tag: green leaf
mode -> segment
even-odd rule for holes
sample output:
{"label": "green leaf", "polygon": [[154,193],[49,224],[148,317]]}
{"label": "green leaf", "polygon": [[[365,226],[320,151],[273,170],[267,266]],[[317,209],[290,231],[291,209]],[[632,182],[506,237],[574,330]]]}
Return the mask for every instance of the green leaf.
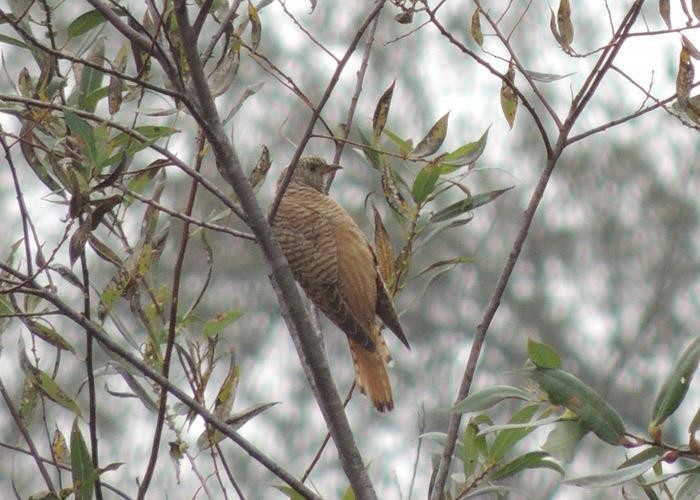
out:
{"label": "green leaf", "polygon": [[546,459],[550,457],[547,452],[529,452],[504,465],[491,475],[489,479],[496,480],[504,479],[513,476],[519,472],[526,469],[547,468],[557,471],[564,477],[565,472],[560,466],[551,460]]}
{"label": "green leaf", "polygon": [[582,422],[602,440],[612,445],[619,445],[625,442],[625,427],[618,413],[592,389],[573,375],[560,369],[538,369],[530,370],[530,376],[547,394],[553,404],[563,406],[575,413]]}
{"label": "green leaf", "polygon": [[93,496],[94,484],[97,477],[96,471],[94,470],[91,457],[89,451],[80,431],[78,424],[78,419],[76,418],[73,423],[70,439],[71,457],[71,472],[76,500],[90,500]]}
{"label": "green leaf", "polygon": [[360,137],[360,140],[364,147],[362,149],[365,156],[372,166],[376,169],[381,171],[382,167],[381,161],[381,157],[379,153],[371,147],[370,143],[366,136],[363,134],[362,130],[358,128],[358,133]]}
{"label": "green leaf", "polygon": [[3,43],[15,46],[20,48],[27,49],[27,45],[23,42],[17,39],[8,36],[3,34],[0,34],[0,43]]}
{"label": "green leaf", "polygon": [[213,337],[219,334],[227,326],[241,317],[245,313],[238,310],[231,310],[220,314],[216,317],[207,321],[204,325],[203,330],[203,334],[207,337]]}
{"label": "green leaf", "polygon": [[68,396],[48,374],[38,369],[34,368],[32,370],[35,383],[40,392],[50,399],[78,416],[82,415],[80,409],[76,402]]}
{"label": "green leaf", "polygon": [[528,358],[539,368],[559,368],[561,365],[561,361],[560,357],[553,347],[547,344],[538,342],[528,337]]}
{"label": "green leaf", "polygon": [[[91,94],[101,88],[104,76],[104,72],[91,66],[83,66],[80,80],[80,84],[77,96],[78,98],[78,107],[83,110],[93,113],[96,106],[94,99],[87,99]],[[100,66],[104,65],[105,45],[105,37],[99,37],[94,44],[88,56],[89,61]]]}
{"label": "green leaf", "polygon": [[641,463],[618,469],[613,471],[574,478],[562,481],[562,484],[569,484],[586,488],[599,488],[615,486],[631,480],[639,476],[644,473],[656,464],[660,460],[657,458],[653,458]]}
{"label": "green leaf", "polygon": [[552,456],[559,460],[567,463],[573,460],[576,448],[581,439],[590,431],[580,420],[565,420],[557,423],[555,427],[549,434],[542,448]]}
{"label": "green leaf", "polygon": [[575,74],[574,72],[561,75],[545,73],[535,72],[537,71],[524,70],[524,72],[533,80],[545,83],[548,83],[563,79]]}
{"label": "green leaf", "polygon": [[445,221],[460,215],[492,201],[511,189],[512,187],[508,188],[482,193],[468,197],[460,201],[454,203],[432,215],[429,221],[432,223]]}
{"label": "green leaf", "polygon": [[[424,433],[419,436],[420,439],[427,439],[434,442],[443,447],[444,447],[447,441],[445,433],[436,431]],[[455,445],[455,455],[459,456],[463,456],[464,454],[463,444],[458,439]]]}
{"label": "green leaf", "polygon": [[142,142],[130,135],[125,133],[119,133],[109,142],[112,149],[126,145],[126,154],[131,155],[141,150],[149,147],[159,139],[167,137],[180,131],[172,127],[154,126],[141,126],[133,129],[136,132],[144,136],[147,140]]}
{"label": "green leaf", "polygon": [[405,157],[407,157],[413,148],[411,139],[405,140],[398,135],[387,128],[384,128],[383,132],[393,143],[397,145],[399,149],[399,153]]}
{"label": "green leaf", "polygon": [[697,368],[700,357],[700,337],[696,337],[686,348],[672,371],[664,382],[658,394],[652,411],[652,415],[650,427],[656,427],[663,423],[680,405],[687,393],[689,385]]}
{"label": "green leaf", "polygon": [[436,121],[426,135],[411,152],[410,157],[415,159],[419,158],[423,158],[436,152],[442,144],[446,136],[448,126],[449,112]]}
{"label": "green leaf", "polygon": [[517,111],[518,101],[518,97],[514,87],[515,71],[515,65],[513,60],[510,60],[509,67],[504,79],[503,78],[500,94],[500,98],[502,111],[511,129],[512,129]]}
{"label": "green leaf", "polygon": [[[480,138],[476,141],[468,143],[458,148],[452,152],[441,158],[441,163],[458,167],[468,165],[473,163],[480,157],[484,150],[487,142],[489,129],[487,128]],[[444,174],[448,172],[440,172]]]}
{"label": "green leaf", "polygon": [[415,179],[412,188],[412,194],[416,204],[422,204],[433,191],[440,173],[439,167],[438,169],[436,165],[430,164],[421,169]]}
{"label": "green leaf", "polygon": [[36,321],[28,320],[25,323],[28,328],[36,335],[48,343],[58,348],[74,352],[73,346],[52,328]]}
{"label": "green leaf", "polygon": [[286,485],[274,485],[273,487],[285,495],[291,500],[304,500],[307,498],[303,495],[302,495],[290,486]]}
{"label": "green leaf", "polygon": [[[506,454],[522,439],[533,431],[537,427],[533,426],[529,427],[505,430],[498,433],[489,452],[489,457],[492,461],[497,462],[503,459]],[[516,412],[511,418],[509,423],[514,424],[521,424],[529,422],[538,410],[539,405],[533,404],[525,406]]]}
{"label": "green leaf", "polygon": [[694,473],[687,476],[678,489],[673,497],[676,500],[694,500],[700,497],[700,472],[696,471]]}
{"label": "green leaf", "polygon": [[478,435],[479,429],[474,421],[470,421],[466,426],[462,442],[463,446],[463,456],[462,454],[463,470],[465,475],[468,479],[473,475],[479,462],[479,455],[486,455],[487,449],[487,442],[485,436]]}
{"label": "green leaf", "polygon": [[70,23],[67,29],[68,38],[74,38],[90,31],[106,21],[106,19],[101,12],[95,10],[91,10],[79,16]]}
{"label": "green leaf", "polygon": [[373,116],[373,137],[372,144],[377,144],[384,128],[387,120],[395,83],[395,79],[387,90],[382,95],[377,103]]}
{"label": "green leaf", "polygon": [[495,385],[474,393],[459,402],[452,408],[452,412],[457,413],[465,413],[482,411],[489,409],[498,403],[506,399],[520,399],[526,401],[530,399],[528,393],[521,389],[514,387],[502,385]]}
{"label": "green leaf", "polygon": [[66,124],[74,134],[81,138],[84,144],[86,154],[88,158],[93,166],[96,164],[97,156],[95,137],[93,129],[88,122],[87,122],[74,113],[69,111],[65,111],[64,116]]}

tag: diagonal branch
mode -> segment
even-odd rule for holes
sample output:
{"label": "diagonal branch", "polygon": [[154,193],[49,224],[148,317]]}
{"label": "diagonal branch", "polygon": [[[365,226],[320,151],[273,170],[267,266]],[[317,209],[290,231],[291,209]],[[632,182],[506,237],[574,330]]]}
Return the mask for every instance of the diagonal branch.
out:
{"label": "diagonal branch", "polygon": [[[233,145],[228,139],[206,80],[201,60],[197,51],[197,41],[192,34],[186,1],[174,1],[174,11],[185,54],[191,73],[192,89],[207,121],[207,126],[203,126],[217,161],[217,166],[224,177],[233,187],[248,218],[248,222],[260,245],[270,270],[278,300],[289,313],[287,320],[301,358],[307,362],[319,395],[317,400],[329,430],[338,450],[342,466],[357,498],[377,498],[358,449],[339,395],[323,352],[317,342],[316,335],[289,267],[273,235],[269,224],[255,197],[253,190],[241,166]],[[342,67],[339,66],[311,120],[292,162],[296,162],[301,155],[322,106],[330,95]],[[377,16],[383,5],[383,0],[376,5],[358,33],[357,41],[372,19]],[[347,53],[345,59],[351,56]]]}

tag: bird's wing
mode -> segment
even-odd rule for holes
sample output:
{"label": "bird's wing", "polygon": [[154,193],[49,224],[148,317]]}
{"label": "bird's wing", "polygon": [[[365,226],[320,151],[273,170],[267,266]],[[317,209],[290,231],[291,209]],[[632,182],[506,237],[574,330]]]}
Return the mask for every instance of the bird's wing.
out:
{"label": "bird's wing", "polygon": [[394,306],[393,301],[381,275],[377,272],[376,276],[377,298],[376,310],[377,314],[384,323],[399,339],[406,347],[410,349],[409,343],[403,331]]}
{"label": "bird's wing", "polygon": [[[299,193],[287,193],[283,198],[274,221],[274,232],[295,277],[317,307],[347,335],[359,344],[372,351],[376,348],[372,335],[374,309],[372,305],[372,321],[367,322],[361,314],[362,308],[358,306],[359,283],[352,277],[345,279],[340,276],[348,276],[350,260],[344,247],[339,247],[353,242],[342,236],[343,231],[336,230],[337,223],[335,213],[339,209],[344,210],[328,197],[310,189],[301,188]],[[372,289],[376,298],[376,290],[373,284]]]}

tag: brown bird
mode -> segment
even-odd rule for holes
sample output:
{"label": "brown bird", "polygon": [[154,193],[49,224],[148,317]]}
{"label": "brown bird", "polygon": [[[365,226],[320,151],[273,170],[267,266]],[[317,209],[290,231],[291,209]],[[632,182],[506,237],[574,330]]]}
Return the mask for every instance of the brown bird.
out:
{"label": "brown bird", "polygon": [[[300,159],[282,199],[273,222],[274,233],[288,261],[293,274],[314,304],[336,325],[346,334],[355,368],[357,384],[363,394],[367,394],[379,412],[393,409],[392,392],[386,366],[391,359],[388,349],[375,320],[376,315],[393,331],[403,344],[410,348],[402,329],[390,295],[379,272],[376,255],[359,227],[342,207],[323,192],[325,177],[340,167],[327,164],[322,158],[306,157]],[[286,168],[279,180],[286,175]]]}

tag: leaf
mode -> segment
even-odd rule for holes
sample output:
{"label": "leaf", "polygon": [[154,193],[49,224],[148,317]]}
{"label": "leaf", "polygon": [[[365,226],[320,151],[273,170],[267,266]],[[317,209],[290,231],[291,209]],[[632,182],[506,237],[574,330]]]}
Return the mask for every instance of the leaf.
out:
{"label": "leaf", "polygon": [[394,173],[390,167],[386,164],[382,164],[381,180],[383,192],[389,206],[399,215],[405,218],[409,212],[409,208],[401,192],[399,191],[394,178]]}
{"label": "leaf", "polygon": [[271,166],[270,154],[267,146],[263,145],[260,156],[256,165],[250,174],[248,179],[254,191],[257,192],[264,181]]}
{"label": "leaf", "polygon": [[148,141],[141,142],[131,135],[126,133],[118,133],[110,142],[110,147],[115,148],[122,146],[129,146],[127,153],[132,154],[142,149],[149,147],[156,140],[162,138],[167,137],[180,131],[176,128],[160,126],[141,126],[131,129],[145,137]]}
{"label": "leaf", "polygon": [[412,195],[414,200],[417,205],[421,205],[434,190],[437,180],[440,174],[440,170],[437,165],[430,163],[421,169],[414,180],[412,188]]}
{"label": "leaf", "polygon": [[528,337],[528,357],[537,368],[560,368],[561,364],[561,360],[560,357],[553,347],[547,344],[538,342]]}
{"label": "leaf", "polygon": [[373,114],[373,137],[372,144],[375,145],[377,144],[384,128],[387,120],[390,106],[396,81],[394,80],[391,85],[387,88],[378,101]]}
{"label": "leaf", "polygon": [[388,289],[391,290],[395,280],[395,267],[394,269],[395,253],[387,231],[381,219],[379,212],[372,202],[373,215],[374,217],[374,243],[378,266],[380,274]]}
{"label": "leaf", "polygon": [[224,328],[238,319],[245,313],[239,310],[230,310],[219,315],[205,322],[202,332],[204,336],[210,338],[216,336],[223,331]]}
{"label": "leaf", "polygon": [[101,12],[95,10],[91,10],[75,18],[69,25],[67,29],[68,38],[74,38],[82,35],[90,31],[106,21],[106,19]]}
{"label": "leaf", "polygon": [[145,407],[152,412],[157,413],[158,411],[158,404],[153,399],[148,391],[138,382],[134,376],[121,366],[115,364],[114,369],[124,380],[136,397],[138,397]]}
{"label": "leaf", "polygon": [[425,136],[411,152],[409,157],[416,159],[423,158],[436,152],[442,144],[446,136],[448,126],[449,112],[438,119]]}
{"label": "leaf", "polygon": [[700,0],[692,0],[692,10],[695,16],[699,21],[700,19]]}
{"label": "leaf", "polygon": [[611,445],[622,445],[625,441],[625,427],[618,413],[592,389],[573,375],[560,369],[539,369],[530,370],[529,375],[547,395],[552,404],[563,406],[572,412],[593,432],[601,439]]}
{"label": "leaf", "polygon": [[410,139],[406,140],[401,137],[386,127],[383,131],[390,141],[397,145],[399,149],[399,153],[404,157],[408,157],[413,148],[412,142]]}
{"label": "leaf", "polygon": [[[110,76],[108,88],[108,109],[110,114],[113,115],[117,113],[121,107],[124,82],[121,78],[111,74]],[[117,71],[122,73],[125,71],[128,53],[128,47],[125,43],[120,49],[113,63],[113,68]]]}
{"label": "leaf", "polygon": [[61,186],[50,174],[47,168],[37,155],[35,148],[37,146],[42,147],[34,132],[36,124],[26,120],[21,120],[22,124],[20,132],[20,137],[24,138],[20,142],[20,149],[24,158],[31,168],[38,179],[51,191],[63,196],[63,190]]}
{"label": "leaf", "polygon": [[285,495],[291,500],[306,500],[305,496],[299,493],[290,486],[286,485],[274,485],[273,487]]}
{"label": "leaf", "polygon": [[557,22],[560,39],[560,42],[565,50],[570,50],[574,37],[574,28],[571,19],[571,8],[569,0],[560,0],[559,8],[557,12]]}
{"label": "leaf", "polygon": [[530,399],[529,394],[524,390],[514,387],[502,385],[495,385],[474,393],[466,397],[466,398],[454,405],[451,411],[454,413],[462,413],[477,412],[489,409],[501,401],[508,399],[520,399],[526,401]]}
{"label": "leaf", "polygon": [[495,473],[489,477],[493,480],[501,480],[513,476],[519,472],[526,469],[547,468],[557,471],[564,477],[565,471],[556,463],[549,459],[549,454],[545,452],[536,451],[538,452],[530,452],[523,455],[499,468]]}
{"label": "leaf", "polygon": [[487,128],[480,138],[476,141],[468,143],[458,148],[452,152],[441,158],[441,164],[447,164],[455,166],[465,166],[473,163],[480,157],[484,150],[487,142],[489,129]]}
{"label": "leaf", "polygon": [[363,153],[374,169],[381,171],[382,169],[382,163],[380,154],[376,150],[372,148],[369,141],[365,135],[363,134],[362,130],[358,128],[358,133],[361,142],[363,146],[362,149]]}
{"label": "leaf", "polygon": [[455,257],[438,261],[431,264],[416,274],[413,278],[414,279],[436,269],[443,268],[446,266],[454,266],[459,264],[472,263],[474,262],[474,258],[464,256],[466,257]]}
{"label": "leaf", "polygon": [[480,450],[485,450],[487,445],[485,436],[478,436],[478,427],[474,422],[469,422],[465,428],[463,439],[462,439],[464,450],[462,458],[463,466],[463,470],[465,477],[470,478],[475,471],[478,464],[478,458],[481,452]]}
{"label": "leaf", "polygon": [[83,252],[92,230],[92,223],[89,217],[76,230],[71,237],[69,243],[69,255],[71,266],[75,264],[75,263]]}
{"label": "leaf", "polygon": [[38,390],[34,381],[34,377],[30,375],[25,375],[19,409],[20,420],[28,427],[30,425],[35,412],[36,407],[38,400]]}
{"label": "leaf", "polygon": [[680,53],[678,70],[676,78],[676,87],[678,102],[682,109],[687,106],[690,93],[694,79],[694,66],[690,58],[690,51],[684,46],[683,46]]}
{"label": "leaf", "polygon": [[65,465],[70,465],[71,461],[71,457],[67,442],[66,441],[64,436],[60,430],[56,428],[53,436],[51,448],[52,450],[52,455],[56,461],[60,464]]}
{"label": "leaf", "polygon": [[514,89],[515,67],[514,61],[511,59],[508,69],[502,82],[500,94],[501,108],[510,128],[512,129],[517,111],[518,97]]}
{"label": "leaf", "polygon": [[26,320],[25,325],[29,328],[31,332],[39,337],[43,340],[57,348],[69,351],[74,352],[73,346],[52,328],[36,321],[30,320]]}
{"label": "leaf", "polygon": [[[536,426],[528,426],[528,427],[504,430],[500,431],[496,436],[489,451],[489,459],[495,462],[499,461],[522,439],[535,430]],[[509,423],[514,424],[522,424],[530,422],[540,406],[536,404],[531,404],[519,409],[511,418]]]}
{"label": "leaf", "polygon": [[251,24],[251,46],[254,53],[257,49],[261,39],[261,24],[257,9],[249,0],[248,5],[248,14]]}
{"label": "leaf", "polygon": [[214,415],[221,419],[224,419],[228,417],[231,411],[236,397],[238,384],[240,379],[240,369],[238,365],[236,365],[234,356],[232,354],[230,361],[228,373],[220,387],[215,402],[214,411]]}
{"label": "leaf", "polygon": [[36,379],[35,379],[38,384],[38,388],[45,396],[78,416],[82,415],[80,409],[76,402],[67,395],[49,375],[42,371],[37,369],[35,373]]}
{"label": "leaf", "polygon": [[661,17],[669,29],[672,29],[671,18],[671,13],[670,0],[659,0],[659,10]]}
{"label": "leaf", "polygon": [[[104,75],[102,71],[91,66],[82,66],[82,68],[77,96],[77,104],[80,109],[87,111],[91,113],[95,111],[96,105],[95,99],[90,99],[91,94],[101,88]],[[99,37],[93,45],[87,59],[88,61],[101,67],[104,63],[105,47],[105,37]]]}
{"label": "leaf", "polygon": [[468,197],[460,201],[454,203],[432,215],[429,221],[432,223],[445,221],[460,215],[492,201],[511,189],[512,187],[491,191]]}
{"label": "leaf", "polygon": [[700,497],[700,473],[696,472],[687,476],[673,496],[674,500],[694,500]]}
{"label": "leaf", "polygon": [[644,473],[656,464],[660,460],[657,458],[653,458],[641,463],[618,469],[608,472],[574,478],[562,481],[562,484],[569,484],[581,487],[590,488],[599,488],[615,486],[631,480],[639,476]]}
{"label": "leaf", "polygon": [[255,405],[233,415],[226,420],[226,423],[230,425],[235,430],[239,429],[250,420],[268,409],[280,403],[278,402],[272,402]]}
{"label": "leaf", "polygon": [[483,48],[483,42],[484,38],[481,30],[480,19],[480,10],[477,6],[471,18],[471,26],[470,31],[473,38],[479,47]]}
{"label": "leaf", "polygon": [[700,357],[700,337],[696,337],[686,348],[671,372],[662,385],[657,396],[653,407],[650,427],[656,427],[662,424],[668,417],[674,413],[684,399],[687,393],[689,385],[697,368]]}
{"label": "leaf", "polygon": [[581,439],[590,431],[580,420],[565,420],[557,423],[554,428],[549,434],[545,442],[541,448],[557,459],[567,463],[573,460],[576,448]]}
{"label": "leaf", "polygon": [[575,74],[574,72],[561,75],[545,73],[535,72],[537,71],[524,70],[524,73],[528,75],[532,80],[548,83],[563,79]]}
{"label": "leaf", "polygon": [[91,499],[93,495],[94,485],[97,475],[93,467],[91,457],[78,425],[78,419],[76,418],[73,423],[70,439],[71,457],[71,473],[76,500],[87,500]]}
{"label": "leaf", "polygon": [[96,163],[97,154],[96,145],[93,128],[84,120],[74,113],[69,111],[65,111],[64,114],[66,125],[70,128],[71,132],[81,139],[84,147],[86,155],[93,165]]}

